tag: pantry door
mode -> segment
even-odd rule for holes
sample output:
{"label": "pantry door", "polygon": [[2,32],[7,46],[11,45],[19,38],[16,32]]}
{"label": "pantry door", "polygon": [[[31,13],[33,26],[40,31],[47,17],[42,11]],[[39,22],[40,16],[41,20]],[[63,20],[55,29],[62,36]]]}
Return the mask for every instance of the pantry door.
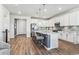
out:
{"label": "pantry door", "polygon": [[26,34],[26,20],[24,19],[18,19],[17,22],[17,35],[22,34]]}

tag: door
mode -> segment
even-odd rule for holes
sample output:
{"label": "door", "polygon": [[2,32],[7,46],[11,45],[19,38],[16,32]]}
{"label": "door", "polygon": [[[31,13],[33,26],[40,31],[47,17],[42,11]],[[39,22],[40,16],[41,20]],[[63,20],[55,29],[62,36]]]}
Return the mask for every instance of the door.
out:
{"label": "door", "polygon": [[26,34],[26,20],[24,19],[18,19],[17,22],[17,35],[22,34]]}

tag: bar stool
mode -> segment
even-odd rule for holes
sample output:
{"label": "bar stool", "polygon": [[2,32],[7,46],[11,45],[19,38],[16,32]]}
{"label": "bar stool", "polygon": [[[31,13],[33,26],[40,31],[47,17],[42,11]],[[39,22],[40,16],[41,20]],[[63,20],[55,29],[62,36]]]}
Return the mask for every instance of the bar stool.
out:
{"label": "bar stool", "polygon": [[38,44],[43,45],[43,41],[44,37],[42,36],[40,36],[36,34],[37,45]]}

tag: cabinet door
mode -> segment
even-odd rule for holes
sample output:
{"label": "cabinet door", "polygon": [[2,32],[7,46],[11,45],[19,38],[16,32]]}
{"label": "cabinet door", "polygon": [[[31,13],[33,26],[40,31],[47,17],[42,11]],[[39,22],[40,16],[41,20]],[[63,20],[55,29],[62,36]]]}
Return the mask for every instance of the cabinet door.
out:
{"label": "cabinet door", "polygon": [[77,19],[76,20],[76,25],[79,25],[79,11],[77,11],[76,14]]}
{"label": "cabinet door", "polygon": [[74,13],[70,13],[70,22],[69,20],[70,24],[71,25],[76,25],[76,19],[77,15],[76,17],[76,12],[72,12]]}
{"label": "cabinet door", "polygon": [[79,36],[78,34],[77,40],[77,44],[79,44]]}
{"label": "cabinet door", "polygon": [[73,33],[69,32],[68,34],[67,41],[72,42],[73,42]]}
{"label": "cabinet door", "polygon": [[67,37],[65,36],[67,36],[66,32],[63,32],[62,35],[62,40],[65,40],[66,42]]}
{"label": "cabinet door", "polygon": [[60,17],[61,20],[60,21],[61,24],[59,25],[64,26],[68,26],[69,24],[69,16],[67,14]]}
{"label": "cabinet door", "polygon": [[79,44],[79,32],[76,32],[76,36],[74,37],[76,37],[74,41],[75,44]]}
{"label": "cabinet door", "polygon": [[64,17],[64,21],[65,21],[64,25],[66,26],[70,25],[69,22],[69,14],[66,14]]}
{"label": "cabinet door", "polygon": [[63,16],[60,16],[60,26],[64,26],[64,22],[65,24]]}

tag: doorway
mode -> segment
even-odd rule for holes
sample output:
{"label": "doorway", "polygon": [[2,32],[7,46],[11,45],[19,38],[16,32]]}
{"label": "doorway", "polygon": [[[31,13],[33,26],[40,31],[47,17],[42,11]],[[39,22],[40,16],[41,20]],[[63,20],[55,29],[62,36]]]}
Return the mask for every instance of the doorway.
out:
{"label": "doorway", "polygon": [[26,35],[26,19],[15,19],[14,26],[14,33],[15,37],[17,35]]}

